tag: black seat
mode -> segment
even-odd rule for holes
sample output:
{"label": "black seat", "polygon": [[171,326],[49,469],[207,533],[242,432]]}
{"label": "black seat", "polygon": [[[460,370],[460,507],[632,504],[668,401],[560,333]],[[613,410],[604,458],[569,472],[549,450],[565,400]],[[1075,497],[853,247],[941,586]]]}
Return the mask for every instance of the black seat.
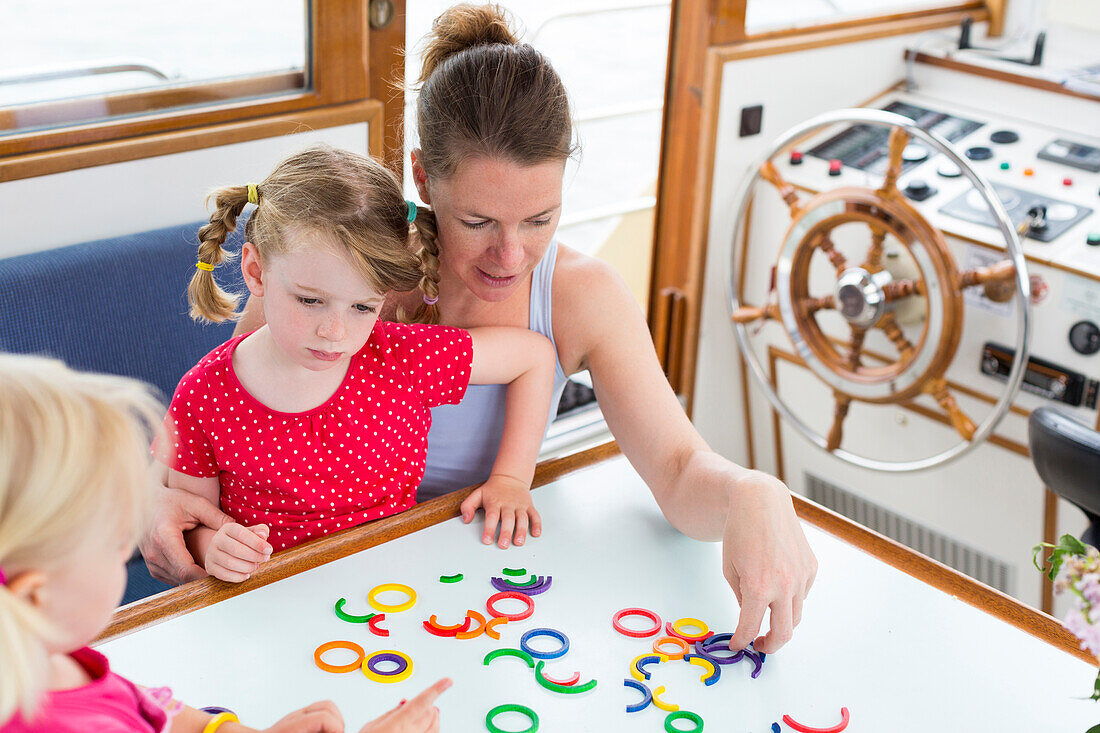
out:
{"label": "black seat", "polygon": [[1029,419],[1028,434],[1031,456],[1038,473],[1046,486],[1057,494],[1080,508],[1088,517],[1090,524],[1080,540],[1095,547],[1100,536],[1100,433],[1066,414],[1047,407],[1040,407],[1032,412]]}

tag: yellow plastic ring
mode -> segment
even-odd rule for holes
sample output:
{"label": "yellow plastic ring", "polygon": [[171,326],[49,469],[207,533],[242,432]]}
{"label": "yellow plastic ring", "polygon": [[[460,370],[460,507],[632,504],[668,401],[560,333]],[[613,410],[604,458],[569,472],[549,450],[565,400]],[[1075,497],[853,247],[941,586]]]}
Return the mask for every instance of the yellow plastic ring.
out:
{"label": "yellow plastic ring", "polygon": [[675,712],[679,710],[679,706],[675,704],[667,703],[659,699],[659,695],[665,692],[665,686],[660,686],[652,691],[652,703],[661,709],[670,712]]}
{"label": "yellow plastic ring", "polygon": [[[642,673],[638,668],[638,662],[642,659],[648,656],[654,656],[650,653],[646,652],[639,655],[631,662],[630,671],[633,677],[640,682],[645,682],[647,678]],[[660,657],[662,662],[666,662],[669,661],[668,655],[659,652],[655,654]]]}
{"label": "yellow plastic ring", "polygon": [[[688,617],[682,618],[672,623],[672,629],[678,634],[685,637],[708,636],[710,630],[706,623],[698,619]],[[690,634],[682,629],[685,626],[691,626],[699,629],[698,634]]]}
{"label": "yellow plastic ring", "polygon": [[706,658],[696,655],[692,655],[686,660],[691,664],[703,667],[709,671],[700,678],[704,683],[709,677],[714,675],[716,671],[715,664]]}
{"label": "yellow plastic ring", "polygon": [[[379,650],[364,658],[362,662],[362,671],[365,676],[373,681],[386,684],[401,682],[411,676],[413,669],[413,662],[409,656],[396,650]],[[380,654],[388,654],[400,657],[405,661],[407,667],[398,674],[394,675],[379,674],[369,668],[369,664],[372,659]]]}
{"label": "yellow plastic ring", "polygon": [[[388,583],[377,586],[370,591],[367,597],[368,602],[370,606],[381,612],[392,613],[396,613],[408,610],[414,605],[417,599],[417,594],[412,588],[406,585],[394,583]],[[405,602],[395,605],[388,605],[377,601],[376,596],[381,593],[387,591],[396,591],[405,593],[410,597]]]}
{"label": "yellow plastic ring", "polygon": [[203,733],[214,733],[223,723],[230,722],[239,722],[238,717],[231,712],[226,711],[217,714],[207,722],[203,729]]}

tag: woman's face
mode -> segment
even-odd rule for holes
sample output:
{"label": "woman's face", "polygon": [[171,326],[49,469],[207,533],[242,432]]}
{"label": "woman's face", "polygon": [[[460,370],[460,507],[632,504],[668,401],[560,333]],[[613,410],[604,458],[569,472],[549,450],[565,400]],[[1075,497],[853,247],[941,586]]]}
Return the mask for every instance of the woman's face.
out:
{"label": "woman's face", "polygon": [[436,216],[443,274],[452,273],[479,299],[490,302],[503,302],[522,286],[549,246],[560,217],[565,160],[551,161],[525,166],[498,158],[476,158],[464,161],[451,178],[445,180],[427,179],[415,151],[413,155],[413,173],[421,198],[431,206]]}

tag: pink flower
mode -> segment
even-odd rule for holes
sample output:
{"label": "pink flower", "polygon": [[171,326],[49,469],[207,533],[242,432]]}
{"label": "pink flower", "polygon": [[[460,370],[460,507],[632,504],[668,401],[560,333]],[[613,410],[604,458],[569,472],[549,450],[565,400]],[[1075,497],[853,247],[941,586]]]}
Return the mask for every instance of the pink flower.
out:
{"label": "pink flower", "polygon": [[1068,612],[1062,625],[1082,641],[1081,648],[1089,650],[1092,654],[1100,656],[1100,625],[1090,624],[1080,609],[1074,608]]}

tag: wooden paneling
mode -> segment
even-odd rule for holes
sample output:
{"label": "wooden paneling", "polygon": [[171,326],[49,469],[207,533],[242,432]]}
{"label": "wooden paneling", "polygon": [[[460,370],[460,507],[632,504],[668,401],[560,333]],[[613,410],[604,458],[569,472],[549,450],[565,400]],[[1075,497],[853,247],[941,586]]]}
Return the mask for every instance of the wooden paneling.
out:
{"label": "wooden paneling", "polygon": [[0,182],[22,179],[107,164],[139,159],[300,132],[304,129],[315,129],[364,122],[369,124],[368,150],[374,155],[381,154],[381,129],[382,103],[375,101],[362,101],[258,119],[250,119],[192,129],[165,132],[138,137],[71,147],[5,158],[0,157]]}
{"label": "wooden paneling", "polygon": [[[132,139],[143,153],[126,159],[149,156],[147,142],[188,138],[196,148],[220,144],[230,124],[252,120],[297,119],[308,125],[306,111],[379,99],[387,114],[377,119],[391,131],[382,137],[382,146],[372,145],[372,151],[383,154],[388,163],[400,160],[402,91],[388,82],[403,70],[405,0],[395,1],[396,18],[384,30],[369,31],[366,0],[317,0],[311,4],[309,89],[277,93],[277,85],[286,82],[275,77],[234,84],[258,84],[262,86],[243,88],[243,93],[263,88],[268,96],[258,99],[233,99],[201,106],[203,101],[218,100],[233,84],[214,84],[137,95],[131,94],[104,98],[105,105],[131,114],[144,111],[149,113],[126,118],[80,123],[68,127],[14,134],[0,138],[0,163],[19,156]],[[84,154],[54,159],[52,173],[65,159],[83,168],[90,158]],[[178,131],[183,137],[155,137]],[[158,105],[166,106],[160,111],[148,112]],[[194,144],[210,134],[207,143]],[[195,105],[180,108],[176,104]]]}
{"label": "wooden paneling", "polygon": [[923,53],[917,53],[915,57],[916,61],[972,74],[978,76],[1064,95],[1094,101],[1100,101],[1100,96],[1069,89],[1058,83],[1037,77],[1022,75],[947,58],[943,58]]}
{"label": "wooden paneling", "polygon": [[382,136],[383,161],[400,179],[403,175],[404,137],[404,121],[405,45],[406,25],[405,0],[395,3],[395,16],[386,28],[370,31],[368,60],[371,97],[382,102],[385,110],[379,132]]}

